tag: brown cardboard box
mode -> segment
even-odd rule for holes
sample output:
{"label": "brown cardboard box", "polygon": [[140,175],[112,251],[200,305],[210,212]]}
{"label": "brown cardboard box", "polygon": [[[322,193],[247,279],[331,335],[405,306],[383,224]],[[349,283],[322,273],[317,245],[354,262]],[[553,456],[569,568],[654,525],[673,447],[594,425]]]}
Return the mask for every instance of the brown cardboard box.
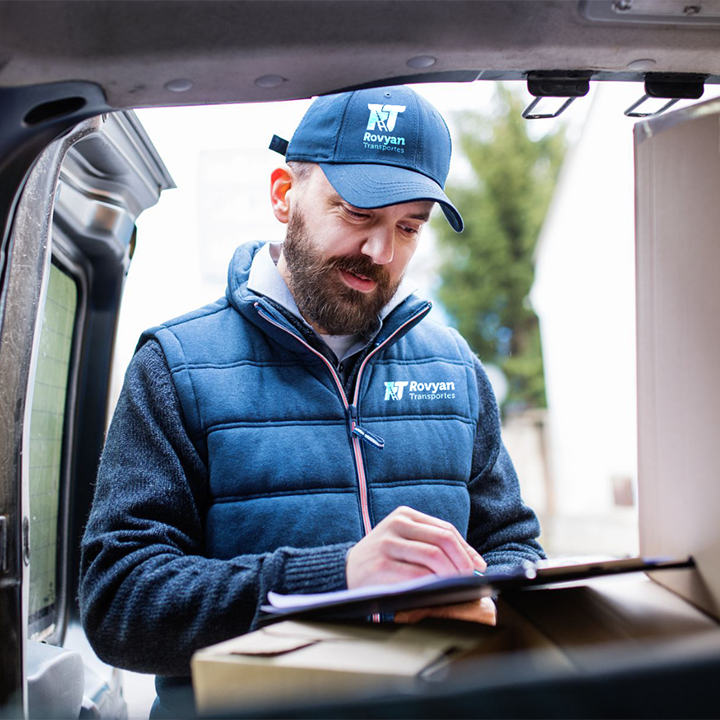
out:
{"label": "brown cardboard box", "polygon": [[248,706],[262,702],[302,701],[356,696],[362,693],[392,691],[411,691],[422,681],[421,676],[442,664],[448,656],[459,655],[472,649],[493,633],[493,628],[453,623],[440,628],[436,625],[348,625],[284,621],[199,651],[192,659],[192,673],[198,711],[204,713],[236,705]]}
{"label": "brown cardboard box", "polygon": [[474,684],[522,656],[523,672],[530,674],[556,672],[574,675],[616,667],[621,658],[629,667],[670,649],[682,656],[694,648],[720,652],[720,627],[716,621],[640,573],[509,594],[498,601],[498,627],[490,627],[457,621],[429,620],[417,625],[370,624],[354,625],[285,621],[199,651],[192,659],[192,673],[198,711],[203,714],[287,703],[350,701],[369,694],[412,693],[428,689],[428,684],[473,678]]}
{"label": "brown cardboard box", "polygon": [[716,99],[638,123],[635,127],[636,191],[639,471],[640,552],[645,555],[693,555],[697,569],[667,574],[655,573],[653,579],[720,619],[720,484],[717,477],[720,464],[720,386],[718,368],[720,353],[720,201],[720,100]]}
{"label": "brown cardboard box", "polygon": [[355,699],[363,695],[399,692],[410,693],[427,688],[427,683],[442,683],[479,660],[494,662],[499,656],[522,651],[530,668],[573,669],[564,652],[500,598],[499,604],[499,625],[495,627],[451,620],[426,620],[417,625],[371,624],[342,624],[284,621],[199,651],[192,658],[192,674],[198,712],[202,714],[260,705]]}

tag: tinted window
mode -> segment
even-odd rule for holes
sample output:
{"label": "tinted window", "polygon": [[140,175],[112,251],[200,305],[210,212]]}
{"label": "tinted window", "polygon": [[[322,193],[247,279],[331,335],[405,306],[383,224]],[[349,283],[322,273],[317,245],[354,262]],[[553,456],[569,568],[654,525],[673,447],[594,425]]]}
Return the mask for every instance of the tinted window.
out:
{"label": "tinted window", "polygon": [[78,290],[76,282],[58,267],[52,264],[42,322],[38,357],[33,389],[29,449],[30,525],[30,547],[31,551],[29,605],[29,632],[31,636],[51,634],[54,625],[57,596],[58,519],[60,503],[63,437],[74,324],[78,303]]}

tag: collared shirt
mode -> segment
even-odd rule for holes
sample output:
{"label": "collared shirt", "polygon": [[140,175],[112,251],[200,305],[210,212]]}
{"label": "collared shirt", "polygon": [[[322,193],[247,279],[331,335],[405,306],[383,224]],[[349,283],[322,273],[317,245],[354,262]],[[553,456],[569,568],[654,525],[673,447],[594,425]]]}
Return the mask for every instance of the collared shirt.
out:
{"label": "collared shirt", "polygon": [[302,316],[284,279],[276,267],[282,248],[282,243],[266,243],[256,254],[253,260],[248,280],[248,289],[276,302],[296,317],[318,337],[325,346],[329,348],[336,359],[336,366],[343,375],[347,359],[364,349],[381,330],[384,319],[415,290],[407,281],[403,280],[391,300],[383,308],[371,329],[362,334],[346,336],[329,336],[318,333]]}

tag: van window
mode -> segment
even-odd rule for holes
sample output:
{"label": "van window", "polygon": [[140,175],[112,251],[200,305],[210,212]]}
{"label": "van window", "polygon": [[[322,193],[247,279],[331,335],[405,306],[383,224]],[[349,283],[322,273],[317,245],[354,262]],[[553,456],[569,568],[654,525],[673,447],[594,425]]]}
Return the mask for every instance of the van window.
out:
{"label": "van window", "polygon": [[63,440],[67,394],[74,326],[78,303],[78,285],[71,276],[53,264],[51,270],[42,321],[38,357],[33,389],[30,428],[29,457],[30,516],[30,539],[29,636],[38,639],[49,636],[54,630],[57,595],[58,519],[61,495]]}

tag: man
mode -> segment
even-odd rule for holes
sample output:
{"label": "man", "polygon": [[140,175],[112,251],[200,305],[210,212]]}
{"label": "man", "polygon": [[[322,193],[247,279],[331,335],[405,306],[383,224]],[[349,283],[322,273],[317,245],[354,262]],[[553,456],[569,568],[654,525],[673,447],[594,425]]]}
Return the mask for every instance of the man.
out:
{"label": "man", "polygon": [[[171,691],[189,687],[189,661],[194,650],[253,629],[269,590],[287,593],[321,592],[403,580],[433,573],[444,575],[503,568],[542,557],[535,514],[522,503],[513,466],[501,442],[497,407],[483,367],[457,333],[426,318],[431,306],[411,293],[401,281],[436,201],[455,230],[462,231],[462,219],[443,191],[452,146],[444,120],[430,104],[406,87],[389,87],[321,97],[312,104],[289,144],[275,137],[272,145],[289,163],[271,173],[271,199],[274,215],[288,226],[284,245],[252,243],[238,247],[229,267],[226,298],[145,332],[127,374],[102,457],[94,502],[83,543],[81,605],[86,632],[101,658],[120,667],[157,674],[156,718],[188,711]],[[395,621],[414,621],[429,614],[495,623],[494,605],[488,601],[396,615]]]}

